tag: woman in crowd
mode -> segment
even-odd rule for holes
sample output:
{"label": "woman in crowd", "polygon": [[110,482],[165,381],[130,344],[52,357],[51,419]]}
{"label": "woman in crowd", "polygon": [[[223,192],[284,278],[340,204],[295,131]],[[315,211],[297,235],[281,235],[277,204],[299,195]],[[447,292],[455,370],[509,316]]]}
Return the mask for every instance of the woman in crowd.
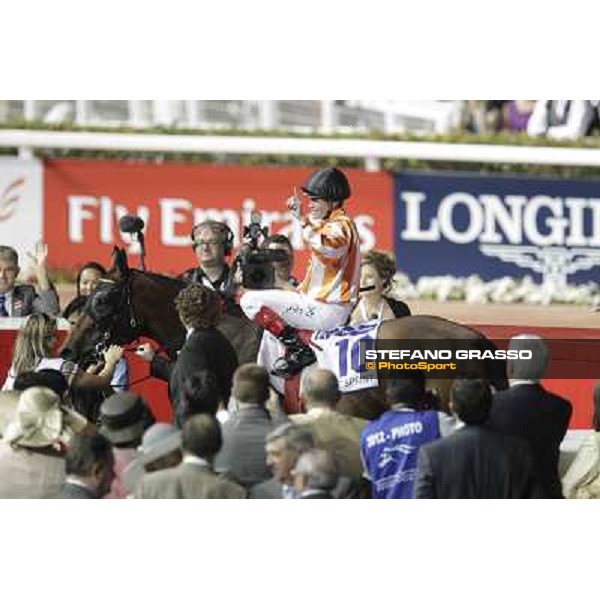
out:
{"label": "woman in crowd", "polygon": [[93,261],[85,264],[78,273],[76,283],[77,296],[89,296],[95,289],[100,279],[106,275],[106,269],[98,263]]}
{"label": "woman in crowd", "polygon": [[410,308],[403,302],[386,295],[389,290],[396,268],[394,260],[388,255],[380,251],[372,250],[363,257],[361,264],[360,293],[360,299],[351,316],[351,324],[374,320],[382,321],[411,315]]}
{"label": "woman in crowd", "polygon": [[81,369],[74,363],[53,355],[57,330],[57,323],[55,318],[42,313],[29,316],[16,338],[13,353],[13,361],[2,389],[7,390],[13,389],[15,378],[26,371],[38,371],[42,369],[52,369],[61,372],[67,380],[70,390],[89,389],[98,390],[109,389],[116,365],[122,355],[122,349],[118,346],[110,346],[104,353],[104,365],[98,374]]}
{"label": "woman in crowd", "polygon": [[100,279],[106,275],[106,269],[99,263],[93,261],[85,264],[79,271],[76,278],[76,295],[63,311],[63,317],[66,318],[75,311],[79,312],[87,299],[96,288]]}

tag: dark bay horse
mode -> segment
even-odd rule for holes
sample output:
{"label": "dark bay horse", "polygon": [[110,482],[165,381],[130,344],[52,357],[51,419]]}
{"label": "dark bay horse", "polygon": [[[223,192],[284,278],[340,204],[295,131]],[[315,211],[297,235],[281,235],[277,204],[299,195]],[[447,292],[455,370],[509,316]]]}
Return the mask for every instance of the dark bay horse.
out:
{"label": "dark bay horse", "polygon": [[[173,356],[185,341],[185,330],[174,307],[175,296],[186,284],[180,280],[128,267],[125,252],[115,247],[112,267],[90,298],[86,310],[67,337],[62,348],[62,357],[79,360],[99,343],[128,344],[144,336],[158,342],[162,350]],[[482,350],[495,349],[494,344],[477,331],[445,319],[432,316],[412,316],[383,322],[378,333],[378,346],[384,340],[411,340],[411,347],[415,349],[431,340],[445,340],[445,348],[453,349],[456,344]],[[240,312],[236,315],[225,315],[218,326],[237,351],[239,364],[256,361],[262,332]],[[385,398],[385,380],[381,380],[379,387],[343,395],[338,405],[340,412],[368,419],[378,418],[388,407]],[[483,361],[476,366],[479,371],[467,375],[481,377],[500,389],[504,389],[507,385],[504,361]],[[446,379],[432,378],[427,379],[427,388],[435,391],[442,409],[447,410],[450,387],[455,377],[465,374],[456,373]]]}
{"label": "dark bay horse", "polygon": [[[155,273],[128,268],[125,251],[116,247],[113,252],[113,265],[91,296],[84,312],[66,338],[61,349],[61,356],[77,361],[95,352],[98,344],[129,344],[141,338],[150,338],[158,343],[161,350],[174,357],[185,341],[185,330],[175,309],[174,302],[176,295],[187,285],[183,281]],[[255,362],[259,347],[261,334],[257,326],[246,318],[240,311],[238,315],[224,314],[217,327],[229,339],[237,354],[239,363]]]}

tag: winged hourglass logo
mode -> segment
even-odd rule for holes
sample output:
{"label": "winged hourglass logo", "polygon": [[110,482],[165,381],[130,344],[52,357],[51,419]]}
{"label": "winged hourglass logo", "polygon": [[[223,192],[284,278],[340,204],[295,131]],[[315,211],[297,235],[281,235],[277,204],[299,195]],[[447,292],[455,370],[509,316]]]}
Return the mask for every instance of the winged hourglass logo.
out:
{"label": "winged hourglass logo", "polygon": [[583,248],[579,249],[573,249],[558,247],[517,246],[505,245],[481,244],[480,249],[483,254],[495,257],[505,262],[513,263],[522,268],[528,268],[543,275],[543,286],[562,290],[567,284],[567,276],[581,270],[591,269],[600,265],[600,249]]}
{"label": "winged hourglass logo", "polygon": [[12,181],[0,194],[0,222],[9,220],[14,214],[21,196],[25,181],[23,176]]}

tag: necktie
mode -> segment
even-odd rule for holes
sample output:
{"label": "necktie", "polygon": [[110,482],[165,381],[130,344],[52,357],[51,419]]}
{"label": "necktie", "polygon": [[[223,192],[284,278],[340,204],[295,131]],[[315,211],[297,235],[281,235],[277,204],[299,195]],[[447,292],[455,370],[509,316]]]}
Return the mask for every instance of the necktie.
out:
{"label": "necktie", "polygon": [[4,294],[0,294],[0,317],[8,317],[9,315],[5,305],[5,296]]}

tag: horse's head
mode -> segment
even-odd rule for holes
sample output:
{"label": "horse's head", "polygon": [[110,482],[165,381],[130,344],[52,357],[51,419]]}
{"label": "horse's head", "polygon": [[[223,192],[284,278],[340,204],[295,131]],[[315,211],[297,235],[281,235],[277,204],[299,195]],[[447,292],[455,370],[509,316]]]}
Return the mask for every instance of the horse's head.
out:
{"label": "horse's head", "polygon": [[61,348],[61,357],[78,362],[100,357],[103,350],[110,344],[122,345],[130,342],[138,337],[139,325],[133,310],[131,287],[131,273],[127,264],[127,260],[124,250],[115,247],[113,254],[113,265],[105,277],[101,279],[85,306],[83,313],[74,325]]}
{"label": "horse's head", "polygon": [[86,304],[83,314],[73,327],[62,347],[61,356],[78,362],[85,361],[90,356],[99,356],[104,348],[111,344],[125,345],[143,336],[155,340],[166,351],[173,353],[182,346],[185,339],[185,330],[175,309],[174,298],[185,285],[183,281],[154,273],[128,268],[125,252],[116,247],[113,252],[113,264],[106,277],[101,280]]}

